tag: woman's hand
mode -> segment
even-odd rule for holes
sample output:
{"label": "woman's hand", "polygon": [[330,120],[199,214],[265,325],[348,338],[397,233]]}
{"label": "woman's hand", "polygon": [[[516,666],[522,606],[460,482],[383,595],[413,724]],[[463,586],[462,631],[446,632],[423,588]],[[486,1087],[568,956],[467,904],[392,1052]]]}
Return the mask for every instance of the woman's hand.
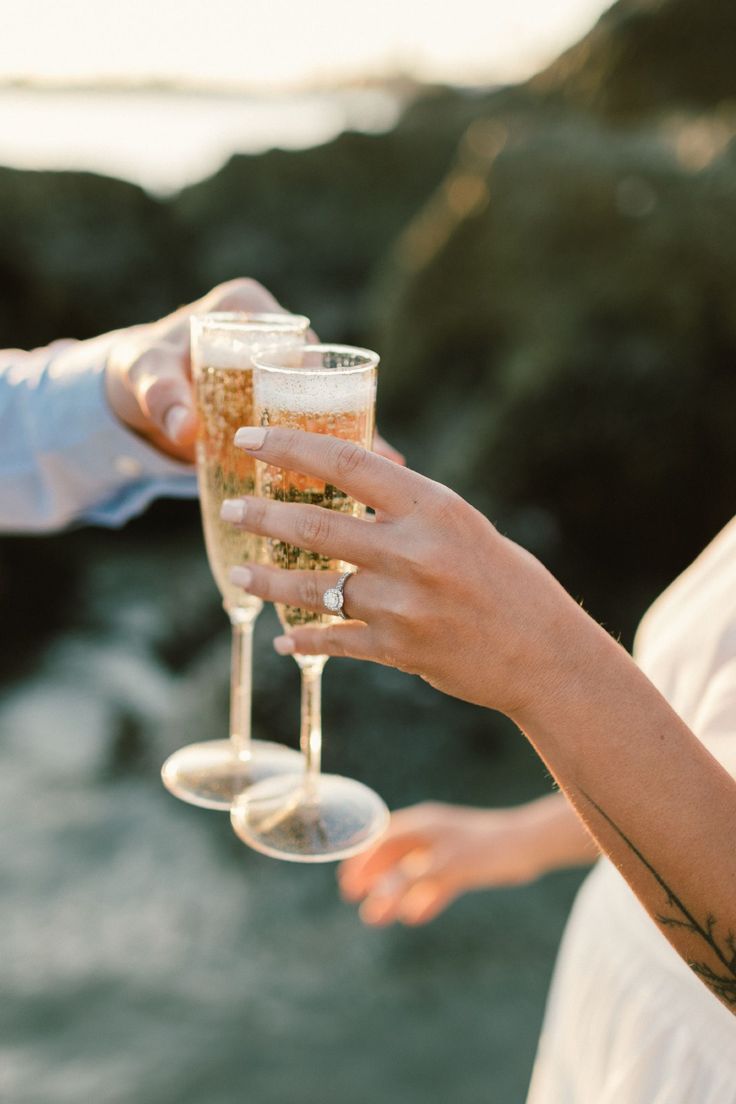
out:
{"label": "woman's hand", "polygon": [[389,830],[375,847],[342,863],[338,875],[342,895],[348,902],[362,902],[359,913],[365,924],[384,926],[397,921],[409,925],[423,924],[437,916],[459,896],[472,890],[521,884],[532,880],[544,872],[544,851],[532,805],[515,808],[488,810],[434,803],[424,803],[393,813]]}
{"label": "woman's hand", "polygon": [[393,813],[388,831],[373,848],[341,863],[338,874],[341,891],[346,901],[361,902],[360,914],[365,923],[380,926],[397,921],[411,925],[428,922],[467,891],[525,884],[551,871],[593,862],[599,853],[594,841],[561,792],[555,792],[513,808],[481,809],[437,803],[424,803]]}
{"label": "woman's hand", "polygon": [[[315,475],[375,509],[375,519],[363,520],[312,506],[270,501],[253,497],[226,503],[222,516],[251,530],[357,566],[358,572],[347,580],[344,593],[345,613],[353,620],[324,626],[299,627],[275,642],[280,653],[344,655],[373,660],[415,673],[447,693],[513,714],[530,695],[538,693],[548,675],[549,649],[564,646],[564,621],[580,610],[534,558],[500,535],[485,517],[447,488],[343,440],[281,428],[246,428],[236,434],[236,443],[270,465]],[[254,564],[233,569],[232,580],[263,599],[324,612],[321,596],[338,580],[335,572],[293,571]]]}
{"label": "woman's hand", "polygon": [[[300,627],[281,640],[280,651],[365,657],[414,671],[445,692],[509,713],[536,748],[600,847],[607,853],[681,957],[732,1012],[736,1009],[736,967],[733,934],[736,930],[736,857],[732,843],[736,821],[736,785],[616,642],[581,610],[535,559],[504,538],[483,517],[451,491],[346,441],[284,429],[251,427],[236,434],[236,442],[271,465],[320,477],[377,510],[374,522],[311,506],[250,498],[243,500],[241,521],[251,530],[358,566],[345,588],[346,611],[357,620],[320,627]],[[248,577],[232,575],[262,598],[319,610],[324,587],[336,583],[334,572],[285,572],[253,564]]]}

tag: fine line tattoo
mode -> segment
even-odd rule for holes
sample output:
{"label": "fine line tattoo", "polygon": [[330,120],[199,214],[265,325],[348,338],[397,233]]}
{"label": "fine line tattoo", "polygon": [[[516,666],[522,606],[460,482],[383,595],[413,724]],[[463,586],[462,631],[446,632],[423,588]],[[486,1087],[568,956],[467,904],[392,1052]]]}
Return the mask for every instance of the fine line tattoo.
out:
{"label": "fine line tattoo", "polygon": [[716,939],[714,932],[717,922],[716,917],[709,912],[704,923],[700,923],[685,904],[633,842],[601,807],[584,791],[580,790],[582,795],[616,833],[654,878],[666,895],[667,904],[679,915],[668,916],[656,913],[656,920],[664,927],[685,929],[701,939],[711,950],[719,965],[715,969],[706,962],[689,959],[688,964],[693,971],[721,1000],[732,1008],[736,1007],[736,937],[731,929],[722,941],[725,951]]}

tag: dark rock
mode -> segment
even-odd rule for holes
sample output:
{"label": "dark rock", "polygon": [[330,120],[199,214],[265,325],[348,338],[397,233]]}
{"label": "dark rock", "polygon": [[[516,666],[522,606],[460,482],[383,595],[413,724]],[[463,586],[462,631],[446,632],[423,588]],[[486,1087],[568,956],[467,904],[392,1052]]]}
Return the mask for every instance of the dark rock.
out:
{"label": "dark rock", "polygon": [[728,0],[619,0],[603,15],[593,30],[532,81],[531,90],[572,106],[586,108],[613,119],[631,121],[649,113],[678,110],[710,110],[736,102],[736,67],[733,60],[736,41],[736,7]]}
{"label": "dark rock", "polygon": [[0,347],[29,347],[63,336],[86,337],[161,315],[181,301],[182,270],[189,262],[181,231],[174,226],[170,209],[135,185],[89,173],[31,172],[0,168]]}
{"label": "dark rock", "polygon": [[177,219],[191,237],[196,260],[197,286],[192,292],[245,272],[257,278],[293,309],[309,314],[320,332],[341,340],[364,340],[366,328],[366,294],[374,268],[408,220],[444,176],[463,125],[452,110],[436,125],[415,125],[412,117],[390,134],[376,135],[345,133],[322,147],[298,152],[274,150],[260,156],[235,156],[214,178],[184,190],[173,203]]}
{"label": "dark rock", "polygon": [[384,339],[383,399],[413,463],[462,489],[506,528],[547,559],[564,580],[616,625],[630,629],[643,597],[677,571],[734,511],[727,473],[736,462],[736,439],[727,412],[736,405],[736,158],[720,127],[697,121],[713,160],[695,172],[682,156],[682,130],[610,130],[591,119],[546,115],[541,121],[518,115],[474,123],[443,186],[405,232],[394,253],[394,266],[384,279],[393,308]]}

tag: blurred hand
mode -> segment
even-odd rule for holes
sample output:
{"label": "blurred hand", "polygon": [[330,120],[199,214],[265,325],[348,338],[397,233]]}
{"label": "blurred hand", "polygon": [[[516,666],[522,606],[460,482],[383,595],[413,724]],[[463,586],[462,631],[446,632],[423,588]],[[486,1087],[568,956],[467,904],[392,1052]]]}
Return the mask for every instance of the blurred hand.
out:
{"label": "blurred hand", "polygon": [[342,863],[337,874],[342,895],[349,902],[362,902],[359,915],[367,925],[384,926],[397,921],[409,925],[423,924],[437,916],[459,896],[468,891],[524,883],[541,874],[540,850],[533,818],[526,815],[526,807],[492,810],[477,809],[436,803],[424,803],[393,813],[388,831],[375,847]]}
{"label": "blurred hand", "polygon": [[192,314],[216,311],[278,312],[283,309],[266,289],[251,279],[236,279],[218,286],[201,299],[180,309],[158,321],[120,331],[109,355],[106,378],[107,398],[112,409],[120,420],[160,450],[180,460],[191,461],[197,424],[190,378],[189,325]]}
{"label": "blurred hand", "polygon": [[[279,653],[345,655],[377,661],[415,673],[446,693],[515,715],[528,702],[555,690],[556,658],[583,613],[535,558],[497,532],[488,520],[451,490],[343,440],[276,427],[240,430],[235,441],[260,460],[280,468],[315,475],[375,509],[375,519],[365,520],[307,505],[250,498],[225,503],[222,517],[247,529],[358,567],[344,587],[344,611],[352,620],[332,624],[300,626],[274,642]],[[323,612],[322,595],[338,581],[337,573],[287,570],[254,563],[233,570],[232,581],[263,599]]]}
{"label": "blurred hand", "polygon": [[373,450],[376,454],[402,466],[405,466],[406,462],[404,455],[387,442],[377,431],[374,436],[373,446]]}

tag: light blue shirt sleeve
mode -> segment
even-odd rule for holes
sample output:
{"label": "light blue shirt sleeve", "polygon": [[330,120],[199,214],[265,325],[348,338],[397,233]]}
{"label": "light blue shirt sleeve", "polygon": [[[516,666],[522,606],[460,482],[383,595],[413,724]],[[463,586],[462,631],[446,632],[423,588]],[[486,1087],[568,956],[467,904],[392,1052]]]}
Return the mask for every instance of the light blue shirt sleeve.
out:
{"label": "light blue shirt sleeve", "polygon": [[0,530],[7,532],[44,532],[59,529],[77,521],[116,528],[144,510],[156,497],[195,497],[197,492],[193,467],[163,456],[123,426],[109,409],[104,390],[104,371],[111,335],[89,341],[62,343],[31,352],[11,351],[0,354]]}

